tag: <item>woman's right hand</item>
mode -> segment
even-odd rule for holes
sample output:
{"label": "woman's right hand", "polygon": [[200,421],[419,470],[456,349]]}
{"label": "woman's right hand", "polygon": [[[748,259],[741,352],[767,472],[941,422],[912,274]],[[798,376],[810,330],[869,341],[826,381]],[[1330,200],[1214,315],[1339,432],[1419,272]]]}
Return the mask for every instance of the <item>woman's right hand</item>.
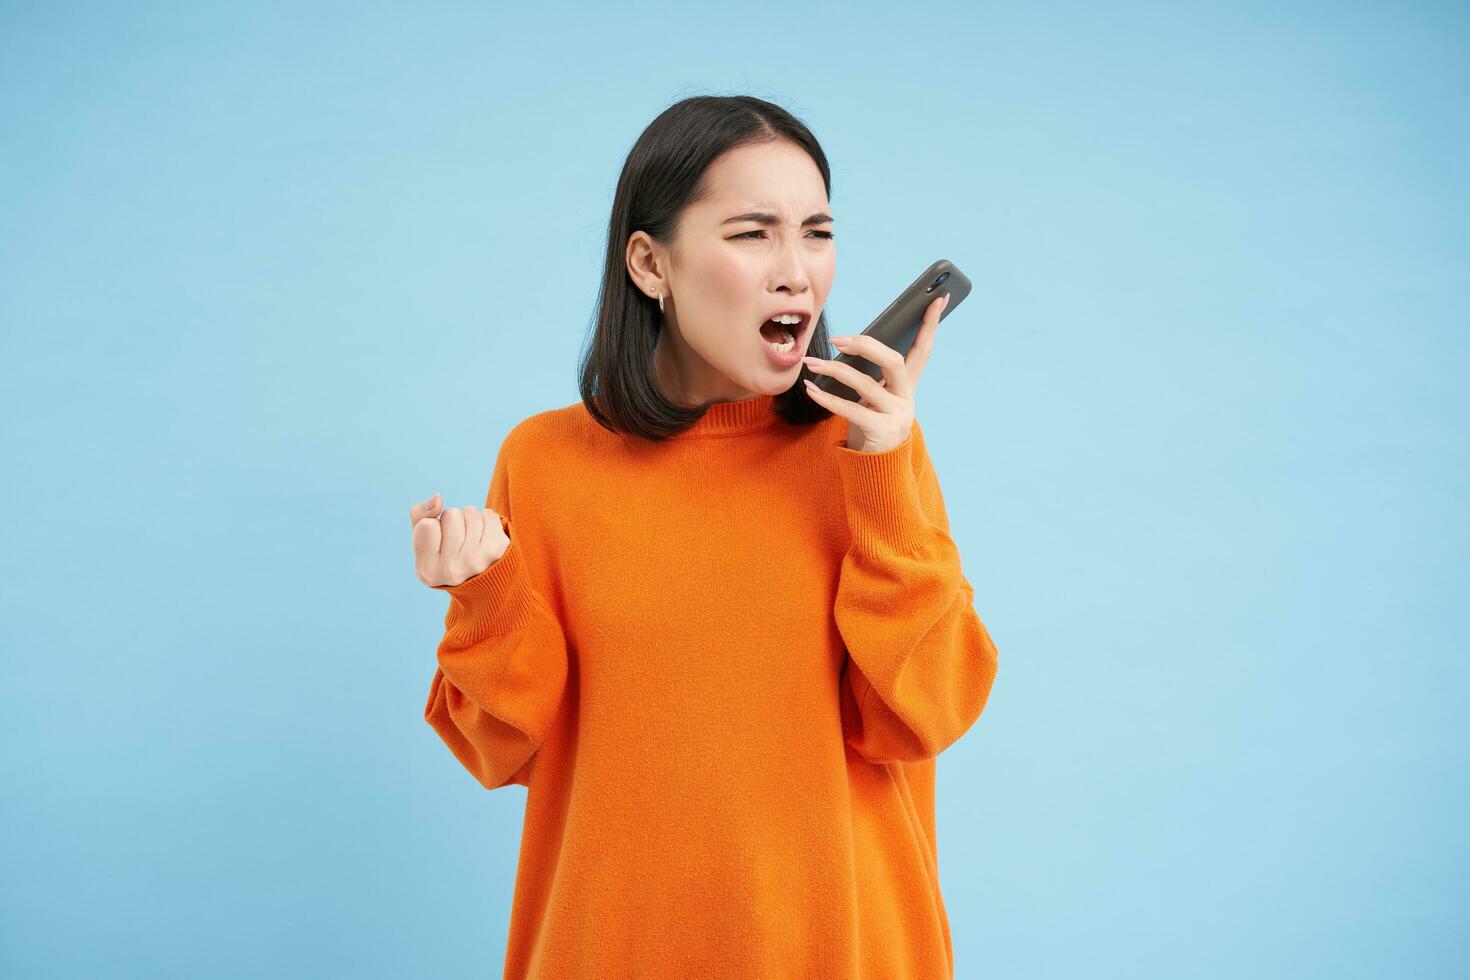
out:
{"label": "woman's right hand", "polygon": [[436,492],[428,501],[413,505],[410,510],[415,567],[418,580],[430,587],[458,585],[489,568],[509,547],[510,540],[502,528],[499,515],[492,510],[470,506],[440,510],[443,501]]}

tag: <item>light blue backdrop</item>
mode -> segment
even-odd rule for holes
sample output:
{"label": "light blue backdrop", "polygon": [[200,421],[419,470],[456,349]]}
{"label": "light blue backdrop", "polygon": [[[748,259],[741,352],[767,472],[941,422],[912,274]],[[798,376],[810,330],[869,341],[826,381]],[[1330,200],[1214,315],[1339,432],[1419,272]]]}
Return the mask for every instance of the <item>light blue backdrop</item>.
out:
{"label": "light blue backdrop", "polygon": [[961,978],[1450,977],[1467,973],[1466,540],[1467,114],[1470,14],[1464,4],[1094,4],[930,7],[746,2],[738,5],[4,4],[0,8],[0,320],[3,324],[3,808],[0,973],[9,978],[500,976],[525,790],[481,790],[421,718],[447,601],[413,577],[407,507],[439,489],[451,505],[481,504],[499,438],[523,417],[576,401],[575,362],[590,322],[613,187],[626,149],[658,111],[689,94],[754,94],[783,104],[811,124],[832,160],[839,271],[827,309],[834,331],[858,330],[933,258],[952,258],[977,289],[943,328],[917,397],[977,605],[999,646],[1002,666],[985,715],[939,762],[939,855]]}

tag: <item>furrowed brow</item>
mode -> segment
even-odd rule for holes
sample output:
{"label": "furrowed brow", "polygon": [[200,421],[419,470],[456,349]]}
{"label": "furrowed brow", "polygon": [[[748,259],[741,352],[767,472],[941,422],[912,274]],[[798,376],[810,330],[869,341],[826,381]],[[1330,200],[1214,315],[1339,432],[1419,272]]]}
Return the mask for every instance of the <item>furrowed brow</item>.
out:
{"label": "furrowed brow", "polygon": [[[744,221],[749,221],[768,226],[779,224],[779,219],[776,215],[766,212],[748,212],[727,219],[721,224],[726,224]],[[830,223],[834,220],[830,214],[822,213],[817,213],[808,217],[802,222],[802,226]]]}

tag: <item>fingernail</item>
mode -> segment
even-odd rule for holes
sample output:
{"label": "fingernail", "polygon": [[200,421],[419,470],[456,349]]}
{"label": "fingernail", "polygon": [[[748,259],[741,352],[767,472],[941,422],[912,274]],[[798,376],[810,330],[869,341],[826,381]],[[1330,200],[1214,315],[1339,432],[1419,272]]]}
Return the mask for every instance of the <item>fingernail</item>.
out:
{"label": "fingernail", "polygon": [[831,342],[835,345],[842,345],[848,343],[852,338],[849,336],[840,336],[836,337],[832,337]]}
{"label": "fingernail", "polygon": [[437,492],[427,499],[423,505],[427,508],[431,507],[435,498],[437,496]]}

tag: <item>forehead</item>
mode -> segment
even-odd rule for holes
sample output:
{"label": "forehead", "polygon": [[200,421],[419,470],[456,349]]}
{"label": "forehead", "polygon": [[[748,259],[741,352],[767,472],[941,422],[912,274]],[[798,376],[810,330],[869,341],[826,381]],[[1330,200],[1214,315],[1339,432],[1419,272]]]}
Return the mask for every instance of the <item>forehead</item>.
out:
{"label": "forehead", "polygon": [[788,142],[741,146],[724,154],[712,163],[707,174],[707,196],[703,204],[710,208],[732,212],[763,211],[803,218],[812,211],[825,209],[828,203],[821,174],[812,158],[802,149]]}

